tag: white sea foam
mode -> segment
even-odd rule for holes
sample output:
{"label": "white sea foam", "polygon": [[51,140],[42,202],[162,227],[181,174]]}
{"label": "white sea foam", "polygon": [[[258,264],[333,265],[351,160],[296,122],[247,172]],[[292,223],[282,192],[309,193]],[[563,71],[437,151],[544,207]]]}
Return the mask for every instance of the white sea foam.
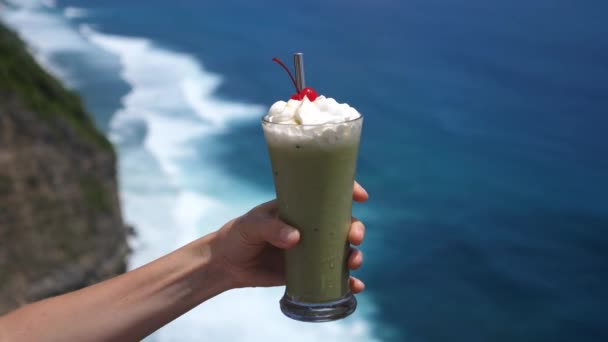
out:
{"label": "white sea foam", "polygon": [[87,11],[81,8],[73,7],[66,7],[63,12],[65,17],[72,19],[73,18],[82,18],[87,16]]}
{"label": "white sea foam", "polygon": [[[87,26],[81,26],[80,31],[72,30],[61,17],[52,17],[49,13],[19,9],[10,13],[7,22],[22,34],[43,60],[59,52],[82,50],[93,44],[119,57],[122,67],[121,76],[132,88],[122,100],[122,107],[115,114],[110,125],[110,137],[119,149],[119,170],[123,211],[126,221],[136,226],[139,235],[132,242],[135,249],[130,261],[131,268],[144,264],[208,232],[215,230],[230,218],[243,213],[253,205],[267,199],[267,195],[228,175],[215,163],[206,163],[204,168],[197,170],[188,169],[187,162],[197,158],[206,161],[204,153],[214,148],[213,143],[198,151],[191,141],[217,134],[228,128],[233,120],[260,118],[264,107],[224,101],[213,95],[222,80],[220,76],[207,72],[199,62],[190,55],[166,50],[145,39],[132,37],[121,37],[99,33]],[[285,318],[279,310],[278,301],[282,294],[283,288],[261,289],[230,290],[179,318],[149,337],[148,341],[198,341],[202,339],[214,341],[344,341],[374,341],[371,323],[364,319],[364,313],[373,307],[364,295],[359,297],[362,305],[354,316],[344,321],[314,325],[301,323]],[[210,197],[187,186],[185,180],[190,177],[199,178],[201,184],[225,184],[226,190],[218,197]],[[42,18],[43,25],[33,18]],[[144,138],[137,138],[143,132]]]}
{"label": "white sea foam", "polygon": [[12,7],[15,7],[20,9],[31,10],[38,9],[44,6],[51,7],[54,5],[54,1],[48,0],[3,0],[7,3]]}

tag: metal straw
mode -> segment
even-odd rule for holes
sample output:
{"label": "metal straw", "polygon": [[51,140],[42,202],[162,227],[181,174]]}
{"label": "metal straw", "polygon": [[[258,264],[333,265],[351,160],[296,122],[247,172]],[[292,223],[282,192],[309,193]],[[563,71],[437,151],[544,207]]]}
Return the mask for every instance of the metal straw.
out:
{"label": "metal straw", "polygon": [[300,92],[306,87],[305,85],[304,66],[303,53],[295,53],[294,56],[295,76],[296,80],[296,84],[298,92]]}

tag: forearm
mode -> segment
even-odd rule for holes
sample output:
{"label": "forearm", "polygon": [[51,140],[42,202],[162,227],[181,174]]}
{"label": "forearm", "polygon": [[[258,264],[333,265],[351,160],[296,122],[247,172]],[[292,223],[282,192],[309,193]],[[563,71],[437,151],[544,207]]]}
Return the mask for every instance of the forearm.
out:
{"label": "forearm", "polygon": [[140,268],[109,280],[81,290],[26,306],[6,316],[0,318],[0,341],[116,341],[138,341],[177,317],[204,301],[228,289],[229,285],[222,273],[222,268],[215,259],[212,246],[215,235],[212,234],[202,238]]}

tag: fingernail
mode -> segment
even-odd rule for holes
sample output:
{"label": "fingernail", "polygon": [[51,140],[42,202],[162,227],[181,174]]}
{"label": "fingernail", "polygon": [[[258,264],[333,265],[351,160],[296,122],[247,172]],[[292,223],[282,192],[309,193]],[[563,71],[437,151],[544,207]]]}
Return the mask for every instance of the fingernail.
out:
{"label": "fingernail", "polygon": [[360,190],[366,195],[368,195],[368,192],[366,190],[361,184],[357,183],[359,187]]}
{"label": "fingernail", "polygon": [[354,228],[358,230],[362,230],[364,229],[364,225],[361,221],[357,221],[353,223]]}
{"label": "fingernail", "polygon": [[285,226],[287,227],[283,227],[280,231],[280,238],[283,242],[288,243],[295,239],[295,237],[298,233],[297,230],[291,227]]}

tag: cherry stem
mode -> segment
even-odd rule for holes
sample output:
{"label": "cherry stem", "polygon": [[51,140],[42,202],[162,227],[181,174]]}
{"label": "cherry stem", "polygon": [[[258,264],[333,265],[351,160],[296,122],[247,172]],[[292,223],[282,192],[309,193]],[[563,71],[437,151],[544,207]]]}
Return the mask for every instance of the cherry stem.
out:
{"label": "cherry stem", "polygon": [[296,90],[296,93],[298,93],[298,89],[297,86],[296,81],[290,71],[279,58],[275,57],[272,60],[280,65],[288,74]]}

